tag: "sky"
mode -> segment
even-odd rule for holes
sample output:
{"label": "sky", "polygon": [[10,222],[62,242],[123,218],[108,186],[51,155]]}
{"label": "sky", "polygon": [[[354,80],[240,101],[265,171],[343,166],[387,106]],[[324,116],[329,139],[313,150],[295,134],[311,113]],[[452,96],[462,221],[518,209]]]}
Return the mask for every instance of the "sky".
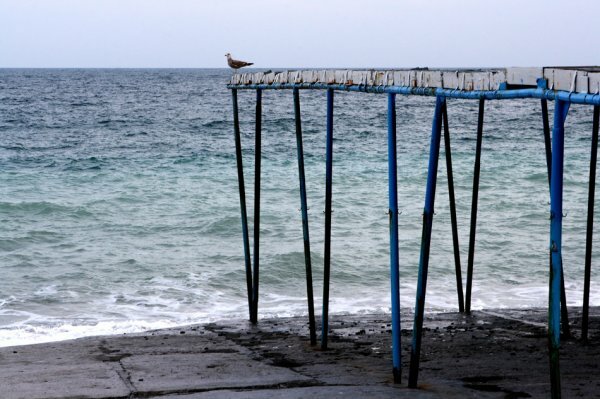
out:
{"label": "sky", "polygon": [[371,0],[9,0],[0,0],[0,67],[18,67],[203,68],[226,67],[225,53],[230,52],[235,58],[253,62],[260,68],[322,68],[349,67],[353,68],[553,66],[562,65],[600,65],[600,0]]}

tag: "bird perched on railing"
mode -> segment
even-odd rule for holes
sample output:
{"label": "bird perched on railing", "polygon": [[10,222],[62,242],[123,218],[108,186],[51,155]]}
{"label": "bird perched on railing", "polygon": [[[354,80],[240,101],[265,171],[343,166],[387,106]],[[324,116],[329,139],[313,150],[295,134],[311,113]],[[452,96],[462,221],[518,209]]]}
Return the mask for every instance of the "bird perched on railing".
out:
{"label": "bird perched on railing", "polygon": [[227,58],[228,66],[235,70],[239,69],[240,68],[253,65],[253,63],[233,59],[230,53],[224,54]]}

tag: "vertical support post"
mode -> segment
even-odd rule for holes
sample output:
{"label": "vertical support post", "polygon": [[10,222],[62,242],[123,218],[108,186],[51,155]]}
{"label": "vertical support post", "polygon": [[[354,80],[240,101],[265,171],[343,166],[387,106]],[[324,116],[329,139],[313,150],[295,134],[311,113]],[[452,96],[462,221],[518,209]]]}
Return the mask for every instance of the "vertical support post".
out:
{"label": "vertical support post", "polygon": [[548,327],[549,333],[549,352],[552,398],[560,398],[561,392],[559,359],[560,337],[560,286],[562,271],[561,265],[562,225],[563,173],[564,149],[564,125],[570,104],[562,100],[556,100],[555,104],[554,123],[552,138],[552,164],[550,202],[551,213],[550,236],[550,266],[549,311]]}
{"label": "vertical support post", "polygon": [[238,102],[236,89],[232,89],[234,128],[237,167],[239,191],[241,214],[244,252],[248,302],[250,319],[253,313],[252,290],[253,285],[252,280],[252,270],[250,253],[249,238],[247,215],[243,166],[241,142],[239,122]]}
{"label": "vertical support post", "polygon": [[443,105],[445,101],[445,97],[437,95],[435,111],[433,119],[426,191],[423,218],[423,225],[419,268],[414,321],[408,386],[415,389],[417,385],[419,366],[422,332],[424,313],[424,308],[430,249],[430,244],[434,211],[434,205],[440,144],[441,138],[442,112]]}
{"label": "vertical support post", "polygon": [[331,235],[331,217],[332,212],[331,208],[332,200],[332,172],[333,162],[332,158],[333,152],[333,121],[334,99],[334,89],[327,89],[326,142],[326,182],[325,205],[325,228],[324,251],[324,271],[323,294],[322,317],[322,324],[321,347],[323,350],[327,349],[328,333],[328,313],[329,297],[330,275]]}
{"label": "vertical support post", "polygon": [[396,94],[388,93],[388,112],[387,116],[388,132],[388,174],[389,196],[389,222],[390,244],[390,264],[392,323],[392,350],[394,383],[401,383],[401,334],[399,277],[398,210],[397,179],[396,115],[395,102]]}
{"label": "vertical support post", "polygon": [[[550,131],[548,114],[547,101],[546,99],[541,99],[542,115],[544,138],[546,160],[548,175],[549,190],[551,185],[552,155]],[[563,265],[561,260],[561,323],[563,331],[563,337],[568,338],[571,336],[566,299],[566,293],[564,279]]]}
{"label": "vertical support post", "polygon": [[311,260],[308,217],[308,212],[306,188],[304,165],[303,145],[302,134],[300,106],[299,89],[293,89],[294,109],[296,134],[297,152],[299,176],[300,197],[301,203],[302,221],[304,248],[307,294],[310,341],[312,345],[316,345],[316,336],[313,293],[312,268]]}
{"label": "vertical support post", "polygon": [[593,229],[594,205],[597,158],[598,136],[599,130],[600,106],[594,106],[591,150],[589,179],[588,206],[586,241],[585,265],[584,288],[582,322],[582,339],[586,342],[588,338],[589,302],[591,271],[592,245]]}
{"label": "vertical support post", "polygon": [[254,188],[255,192],[254,199],[254,239],[253,262],[254,266],[253,271],[253,289],[252,302],[253,302],[251,318],[251,323],[257,323],[259,288],[259,271],[260,215],[260,201],[261,179],[261,136],[262,114],[262,89],[256,89],[256,108],[255,131],[255,183]]}
{"label": "vertical support post", "polygon": [[484,114],[485,101],[482,97],[479,102],[476,150],[474,170],[472,200],[471,211],[470,230],[468,254],[468,261],[465,311],[468,315],[471,311],[471,297],[473,273],[474,255],[475,247],[476,227],[478,199],[480,172],[482,141]]}
{"label": "vertical support post", "polygon": [[455,264],[455,270],[457,289],[459,311],[464,313],[464,304],[461,267],[458,231],[454,188],[452,166],[452,161],[450,137],[447,110],[447,102],[444,102],[442,109],[444,132],[445,156],[446,160],[447,176],[451,218],[453,244],[453,248]]}

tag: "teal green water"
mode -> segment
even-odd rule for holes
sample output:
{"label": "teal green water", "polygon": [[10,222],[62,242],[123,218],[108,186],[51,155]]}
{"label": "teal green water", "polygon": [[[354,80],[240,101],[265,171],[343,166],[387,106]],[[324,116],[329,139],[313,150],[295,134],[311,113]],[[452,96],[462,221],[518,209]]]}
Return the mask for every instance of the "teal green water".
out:
{"label": "teal green water", "polygon": [[[90,335],[135,331],[235,317],[247,318],[245,278],[233,136],[230,94],[225,85],[231,72],[225,70],[0,70],[0,345],[31,343]],[[485,119],[473,297],[474,308],[547,306],[549,209],[547,181],[539,101],[533,100],[487,102]],[[386,97],[381,95],[336,93],[334,160],[331,313],[389,312],[389,259],[387,199]],[[263,181],[261,228],[261,316],[306,315],[303,247],[291,92],[264,92]],[[433,98],[397,97],[398,127],[401,297],[403,308],[413,308],[433,105]],[[581,304],[592,107],[572,106],[567,125],[565,176],[564,260],[569,304]],[[301,93],[316,300],[320,304],[323,252],[325,92],[305,91]],[[477,102],[448,100],[463,270],[466,266],[477,113]],[[453,311],[457,307],[445,164],[441,157],[427,298],[428,308]],[[252,216],[254,92],[241,91],[240,101],[249,212]],[[592,304],[600,305],[596,271],[592,281]]]}

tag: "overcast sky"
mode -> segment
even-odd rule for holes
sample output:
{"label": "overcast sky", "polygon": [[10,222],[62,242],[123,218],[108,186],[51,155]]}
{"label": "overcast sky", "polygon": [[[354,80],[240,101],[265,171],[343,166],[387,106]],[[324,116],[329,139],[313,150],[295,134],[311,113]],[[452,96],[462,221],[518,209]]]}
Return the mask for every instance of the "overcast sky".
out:
{"label": "overcast sky", "polygon": [[600,0],[458,0],[330,0],[0,0],[0,67],[225,67],[225,52],[231,52],[235,58],[254,61],[257,67],[430,67],[588,65],[600,65]]}

